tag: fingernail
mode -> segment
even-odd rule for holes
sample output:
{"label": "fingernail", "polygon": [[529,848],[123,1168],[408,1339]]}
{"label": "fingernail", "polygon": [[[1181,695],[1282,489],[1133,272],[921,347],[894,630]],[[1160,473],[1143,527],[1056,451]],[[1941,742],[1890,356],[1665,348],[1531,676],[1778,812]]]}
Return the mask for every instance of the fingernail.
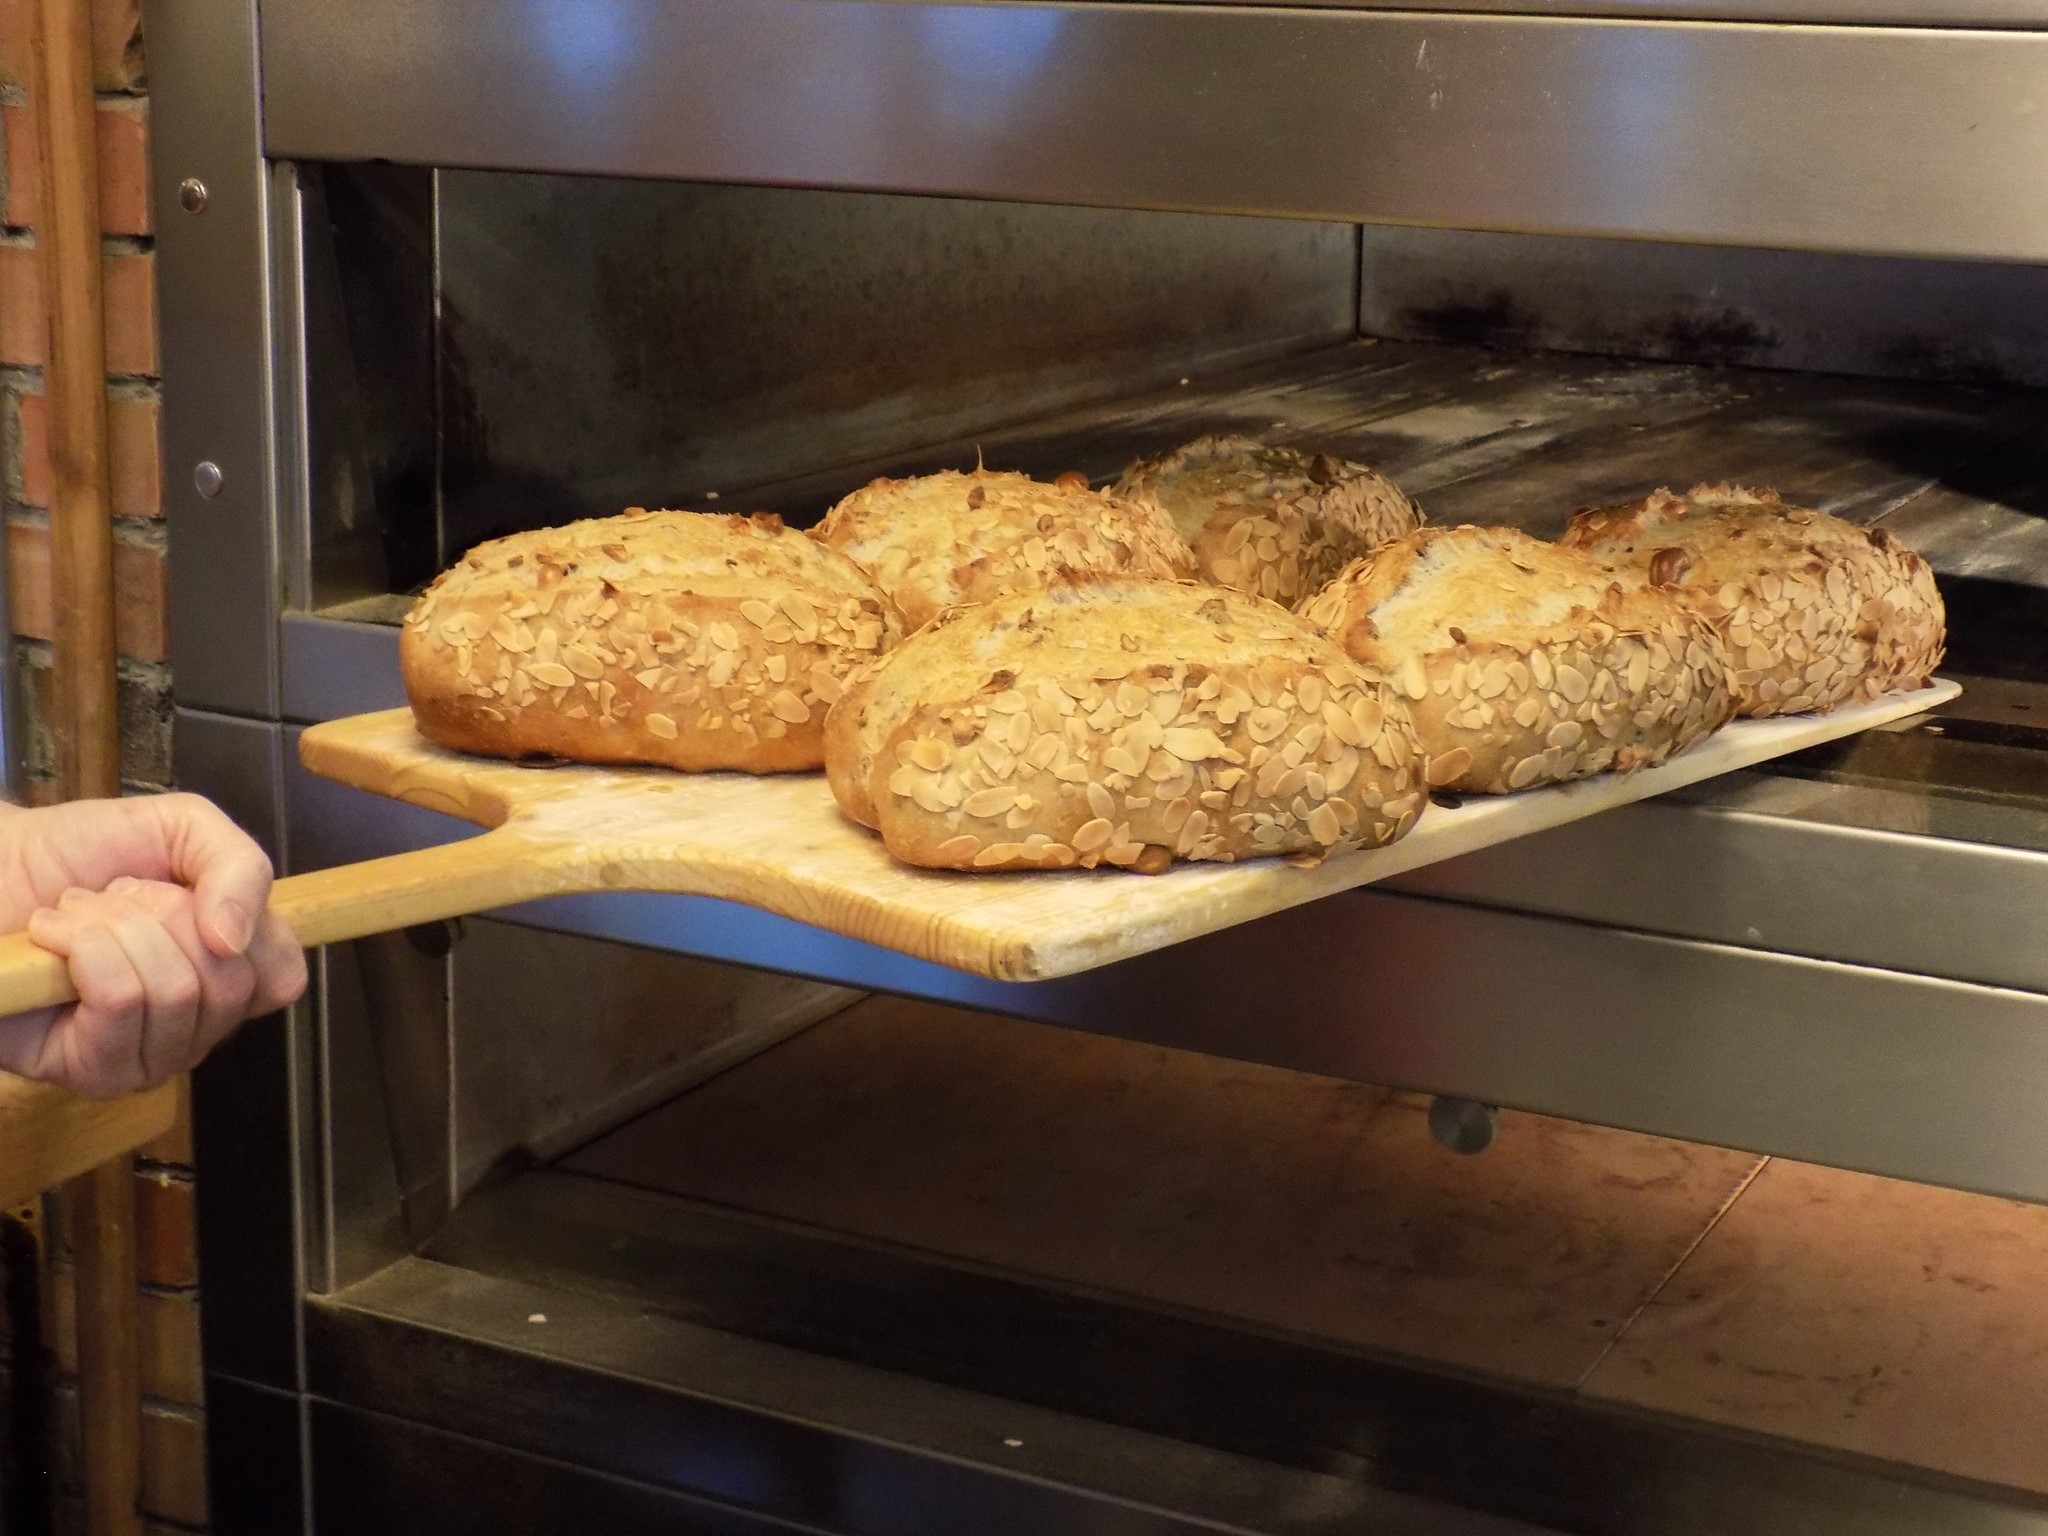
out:
{"label": "fingernail", "polygon": [[252,938],[253,924],[249,915],[239,903],[230,899],[219,902],[215,912],[215,925],[220,938],[230,946],[231,951],[238,955],[244,952]]}

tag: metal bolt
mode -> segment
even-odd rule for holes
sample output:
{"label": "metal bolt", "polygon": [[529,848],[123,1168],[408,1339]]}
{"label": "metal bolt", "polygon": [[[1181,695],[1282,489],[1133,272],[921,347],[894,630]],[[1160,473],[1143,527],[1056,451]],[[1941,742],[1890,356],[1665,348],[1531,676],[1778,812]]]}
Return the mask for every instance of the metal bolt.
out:
{"label": "metal bolt", "polygon": [[201,496],[209,499],[218,495],[224,483],[224,474],[219,465],[210,459],[196,464],[193,474],[193,481],[195,488]]}
{"label": "metal bolt", "polygon": [[1428,1114],[1428,1126],[1434,1138],[1448,1150],[1463,1155],[1472,1155],[1485,1151],[1494,1140],[1498,1123],[1497,1108],[1470,1100],[1440,1095],[1432,1101]]}
{"label": "metal bolt", "polygon": [[182,210],[195,215],[205,211],[209,198],[209,192],[204,183],[195,177],[188,177],[181,181],[178,188],[178,200]]}

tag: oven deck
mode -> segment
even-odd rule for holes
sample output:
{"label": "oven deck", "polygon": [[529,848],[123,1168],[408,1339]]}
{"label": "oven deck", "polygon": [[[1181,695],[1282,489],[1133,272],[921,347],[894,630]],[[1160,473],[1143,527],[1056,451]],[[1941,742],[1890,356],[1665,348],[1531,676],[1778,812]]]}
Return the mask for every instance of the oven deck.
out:
{"label": "oven deck", "polygon": [[[924,1509],[933,1529],[1184,1530],[1412,1531],[1462,1536],[1546,1528],[1603,1533],[1816,1529],[1847,1533],[2027,1531],[2048,1498],[2048,1336],[2031,1306],[2033,1268],[2048,1255],[2048,1211],[1706,1147],[1510,1114],[1488,1152],[1461,1159],[1432,1142],[1413,1097],[895,1000],[871,999],[563,1158],[479,1189],[423,1253],[329,1299],[309,1319],[315,1387],[516,1449],[562,1454],[623,1477],[833,1529],[860,1528],[865,1499]],[[362,1489],[352,1468],[378,1444],[338,1410],[314,1428],[340,1448],[323,1498],[354,1521],[426,1488]],[[462,1385],[408,1379],[389,1351],[408,1328],[437,1333]],[[785,1456],[769,1484],[756,1475],[768,1442]]]}

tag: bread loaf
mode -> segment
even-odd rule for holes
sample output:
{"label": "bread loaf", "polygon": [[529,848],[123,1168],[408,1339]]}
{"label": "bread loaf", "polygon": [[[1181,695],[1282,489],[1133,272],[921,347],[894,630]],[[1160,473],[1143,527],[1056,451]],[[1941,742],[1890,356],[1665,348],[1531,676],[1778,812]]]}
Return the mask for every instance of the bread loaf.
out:
{"label": "bread loaf", "polygon": [[1247,436],[1203,436],[1163,456],[1132,462],[1111,492],[1135,503],[1162,508],[1191,547],[1201,579],[1297,607],[1350,561],[1419,526],[1423,516],[1393,482],[1366,465],[1266,444]]}
{"label": "bread loaf", "polygon": [[836,504],[812,535],[860,565],[895,602],[912,629],[946,608],[1042,587],[1060,570],[1164,578],[1191,576],[1194,558],[1163,513],[1094,492],[1078,474],[1047,484],[1021,474],[977,469],[971,473],[944,472],[905,480],[878,479]]}
{"label": "bread loaf", "polygon": [[640,763],[694,770],[787,771],[821,766],[825,715],[854,665],[900,639],[901,622],[890,604],[854,564],[767,516],[745,517],[633,510],[623,515],[519,534],[479,545],[429,587],[403,623],[400,651],[405,686],[422,735],[450,748],[497,757],[549,756],[590,763]]}
{"label": "bread loaf", "polygon": [[1945,643],[1945,610],[1930,567],[1884,528],[1865,528],[1812,509],[1786,505],[1774,492],[1717,485],[1698,487],[1683,497],[1661,489],[1639,503],[1577,512],[1562,541],[1607,563],[1636,585],[1675,592],[1717,627],[1725,637],[1740,714],[1755,716],[1830,710],[1840,704],[1924,685],[1941,659]]}
{"label": "bread loaf", "polygon": [[1427,782],[1457,791],[1501,792],[1662,762],[1723,724],[1733,710],[1721,645],[1711,627],[1666,592],[1626,586],[1592,558],[1509,529],[1468,527],[1418,531],[1349,567],[1309,602],[1303,616],[1363,664],[1382,670],[1398,684],[1427,754]]}
{"label": "bread loaf", "polygon": [[1155,873],[1175,858],[1227,861],[1264,854],[1327,853],[1390,842],[1408,830],[1425,805],[1421,756],[1404,711],[1372,670],[1355,664],[1281,608],[1244,595],[1191,584],[1103,577],[1061,579],[1049,588],[948,612],[859,676],[830,714],[826,773],[843,809],[878,830],[896,857],[924,867],[985,870],[1117,866]]}

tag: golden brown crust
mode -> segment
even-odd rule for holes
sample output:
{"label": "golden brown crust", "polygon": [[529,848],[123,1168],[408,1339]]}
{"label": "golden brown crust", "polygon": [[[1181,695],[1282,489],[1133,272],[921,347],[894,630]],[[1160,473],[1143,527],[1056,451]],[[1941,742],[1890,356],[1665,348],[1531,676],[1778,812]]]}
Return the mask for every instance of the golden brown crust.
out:
{"label": "golden brown crust", "polygon": [[1632,582],[1675,592],[1718,628],[1726,640],[1740,714],[1755,716],[1830,710],[1840,704],[1922,686],[1930,679],[1946,645],[1944,607],[1931,570],[1919,556],[1883,528],[1864,528],[1814,510],[1785,504],[1775,492],[1720,485],[1697,487],[1683,497],[1661,489],[1641,502],[1574,513],[1561,542],[1606,562]]}
{"label": "golden brown crust", "polygon": [[1227,861],[1268,854],[1324,854],[1392,841],[1410,827],[1425,805],[1421,753],[1402,707],[1372,670],[1355,663],[1280,607],[1245,595],[1197,585],[1106,577],[1062,579],[1048,589],[948,612],[877,664],[834,707],[828,728],[827,776],[843,809],[879,830],[892,854],[915,865],[968,870],[1121,866],[1151,873],[1175,858]]}
{"label": "golden brown crust", "polygon": [[621,516],[523,533],[479,545],[429,587],[405,619],[400,664],[420,732],[440,745],[483,755],[769,772],[815,769],[823,763],[824,716],[854,666],[901,638],[901,621],[886,599],[851,562],[767,517],[633,510]]}
{"label": "golden brown crust", "polygon": [[904,480],[878,479],[837,503],[811,536],[851,557],[893,599],[912,629],[948,608],[1041,588],[1061,570],[1173,579],[1193,574],[1193,556],[1165,514],[1091,490],[1078,474],[1047,484],[1021,474],[978,469],[966,474],[950,471]]}
{"label": "golden brown crust", "polygon": [[1508,529],[1471,527],[1419,530],[1342,572],[1304,608],[1303,617],[1364,663],[1384,670],[1405,698],[1427,753],[1429,783],[1454,790],[1494,793],[1659,763],[1718,728],[1733,710],[1722,649],[1711,627],[1666,593],[1625,587],[1591,558]]}
{"label": "golden brown crust", "polygon": [[1212,435],[1196,439],[1165,455],[1132,462],[1111,492],[1133,502],[1163,509],[1192,548],[1201,579],[1295,607],[1307,599],[1347,563],[1420,526],[1423,514],[1391,480],[1363,464],[1266,444],[1247,436]]}

